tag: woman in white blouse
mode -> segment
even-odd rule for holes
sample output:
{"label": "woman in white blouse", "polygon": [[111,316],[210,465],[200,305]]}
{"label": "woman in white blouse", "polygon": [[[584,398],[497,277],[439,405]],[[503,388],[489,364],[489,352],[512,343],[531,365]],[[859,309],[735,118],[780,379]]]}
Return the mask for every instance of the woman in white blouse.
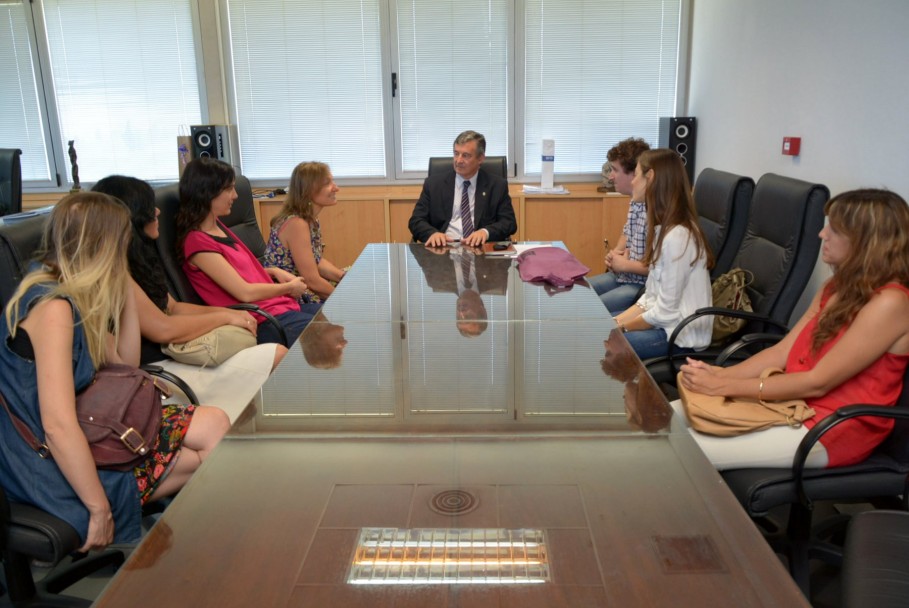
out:
{"label": "woman in white blouse", "polygon": [[[647,205],[648,229],[644,263],[650,267],[644,293],[634,305],[615,317],[616,324],[625,333],[630,344],[641,359],[666,355],[668,351],[668,337],[683,319],[698,309],[712,305],[711,284],[708,270],[713,267],[713,256],[698,223],[687,175],[679,155],[670,149],[658,149],[645,152],[639,157],[632,184],[632,200],[645,200]],[[675,340],[681,352],[701,350],[710,344],[713,318],[707,316],[688,324]]]}

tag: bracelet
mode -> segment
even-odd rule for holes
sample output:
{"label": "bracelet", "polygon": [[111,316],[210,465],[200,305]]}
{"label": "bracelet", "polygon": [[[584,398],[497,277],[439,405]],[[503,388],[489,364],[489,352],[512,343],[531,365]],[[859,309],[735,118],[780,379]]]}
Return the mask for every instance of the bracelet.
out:
{"label": "bracelet", "polygon": [[758,397],[760,402],[763,402],[762,392],[764,387],[764,380],[762,377],[760,380],[759,386]]}

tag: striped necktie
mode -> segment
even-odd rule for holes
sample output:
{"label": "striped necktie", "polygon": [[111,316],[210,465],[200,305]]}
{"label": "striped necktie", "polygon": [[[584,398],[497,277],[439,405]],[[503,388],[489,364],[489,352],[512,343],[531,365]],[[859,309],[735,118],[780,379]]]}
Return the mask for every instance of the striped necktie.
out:
{"label": "striped necktie", "polygon": [[461,211],[462,238],[466,238],[474,231],[473,226],[472,218],[470,210],[469,197],[468,192],[470,184],[470,180],[465,180],[463,184],[460,213]]}

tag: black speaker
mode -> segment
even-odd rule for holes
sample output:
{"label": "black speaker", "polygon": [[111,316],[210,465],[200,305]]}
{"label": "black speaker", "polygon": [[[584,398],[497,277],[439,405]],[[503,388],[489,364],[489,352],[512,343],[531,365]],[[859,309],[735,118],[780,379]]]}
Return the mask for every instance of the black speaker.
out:
{"label": "black speaker", "polygon": [[191,125],[192,150],[193,158],[209,157],[233,165],[239,161],[235,132],[231,126],[227,125]]}
{"label": "black speaker", "polygon": [[680,155],[685,166],[689,178],[690,184],[694,184],[697,121],[695,117],[661,117],[659,125],[659,147],[673,149]]}

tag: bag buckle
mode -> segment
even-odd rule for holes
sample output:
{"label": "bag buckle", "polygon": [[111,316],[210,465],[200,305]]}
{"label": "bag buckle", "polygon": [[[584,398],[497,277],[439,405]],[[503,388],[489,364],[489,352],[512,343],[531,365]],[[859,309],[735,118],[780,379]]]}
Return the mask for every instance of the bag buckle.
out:
{"label": "bag buckle", "polygon": [[51,459],[51,452],[49,448],[46,444],[40,444],[36,450],[35,450],[38,455],[43,459]]}
{"label": "bag buckle", "polygon": [[120,437],[120,439],[126,447],[134,453],[141,455],[145,455],[148,450],[147,444],[139,432],[134,428],[130,426]]}
{"label": "bag buckle", "polygon": [[156,377],[152,377],[152,382],[156,389],[162,393],[162,400],[169,398],[172,394],[170,388],[167,384],[163,382],[159,382],[159,379]]}

